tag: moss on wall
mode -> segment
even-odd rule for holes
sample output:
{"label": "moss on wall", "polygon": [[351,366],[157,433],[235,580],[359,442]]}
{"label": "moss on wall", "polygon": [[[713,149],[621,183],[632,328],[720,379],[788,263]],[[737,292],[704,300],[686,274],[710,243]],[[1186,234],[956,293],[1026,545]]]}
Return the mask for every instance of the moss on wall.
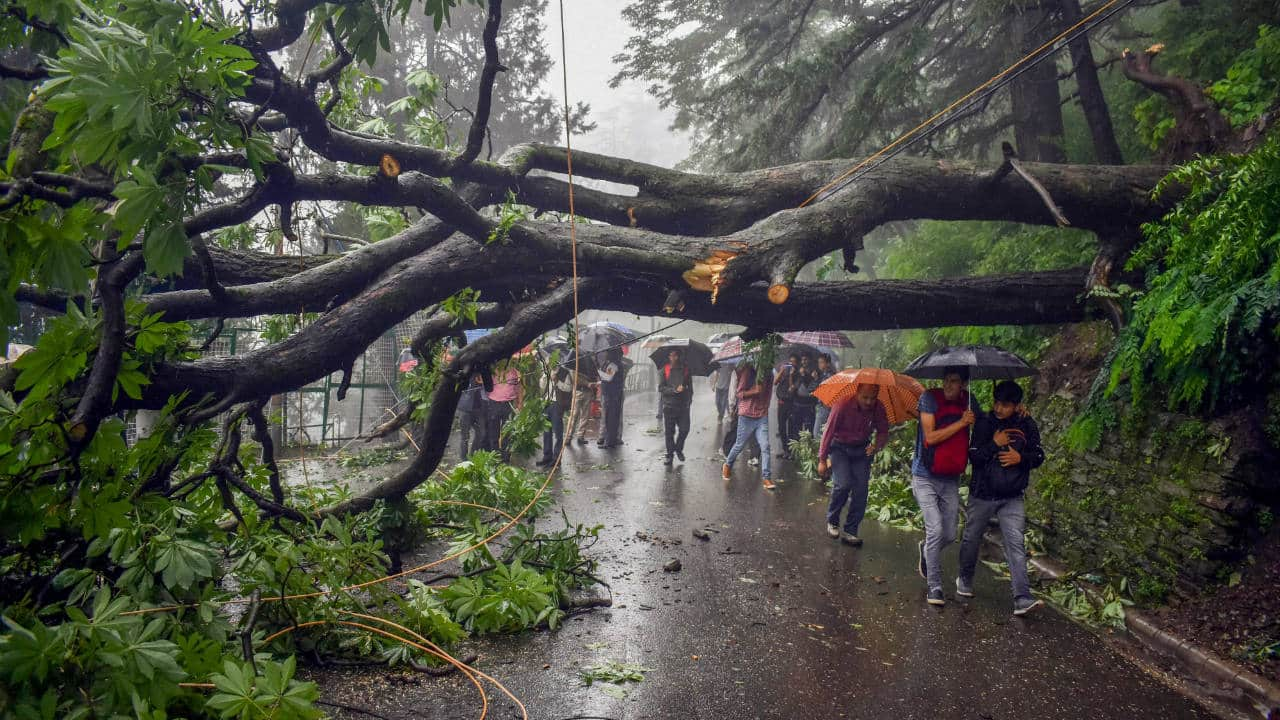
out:
{"label": "moss on wall", "polygon": [[1028,494],[1028,513],[1047,551],[1077,569],[1127,577],[1136,599],[1147,604],[1163,601],[1170,593],[1185,594],[1224,578],[1243,556],[1251,529],[1256,525],[1260,509],[1253,501],[1256,469],[1245,463],[1229,428],[1180,415],[1144,412],[1122,404],[1114,406],[1115,420],[1102,429],[1094,451],[1072,452],[1062,440],[1078,409],[1077,400],[1064,392],[1034,402],[1032,412],[1040,425],[1048,460],[1034,475]]}

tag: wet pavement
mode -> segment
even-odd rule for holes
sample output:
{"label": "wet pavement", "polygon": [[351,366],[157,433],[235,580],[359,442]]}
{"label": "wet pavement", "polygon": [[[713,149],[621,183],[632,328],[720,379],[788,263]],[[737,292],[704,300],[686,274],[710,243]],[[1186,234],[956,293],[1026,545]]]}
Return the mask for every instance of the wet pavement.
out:
{"label": "wet pavement", "polygon": [[[758,470],[740,459],[729,483],[720,479],[719,442],[711,392],[700,382],[685,462],[663,467],[663,436],[654,433],[654,394],[627,398],[625,446],[611,450],[573,444],[565,451],[564,476],[555,483],[555,497],[574,522],[605,524],[593,554],[601,560],[600,575],[612,585],[614,605],[570,618],[561,629],[467,643],[480,656],[476,666],[500,680],[525,703],[531,719],[552,720],[563,718],[959,718],[982,720],[1037,718],[1209,718],[1213,716],[1122,656],[1113,647],[1050,609],[1022,618],[1012,616],[1008,585],[980,565],[972,601],[954,597],[955,546],[946,551],[947,606],[928,607],[915,565],[917,534],[863,522],[863,548],[844,546],[825,535],[826,492],[822,485],[794,477],[785,462],[775,460],[775,476],[787,480],[773,493],[761,489]],[[320,672],[324,699],[373,710],[386,718],[476,718],[481,712],[475,688],[459,675],[440,678],[376,669]],[[579,668],[610,659],[651,669],[643,682],[624,685],[625,695],[607,684],[581,685]],[[490,717],[521,717],[513,705],[490,687]],[[694,528],[710,528],[710,541],[693,538]],[[679,558],[682,570],[665,573],[663,565]],[[337,717],[367,717],[348,711]]]}

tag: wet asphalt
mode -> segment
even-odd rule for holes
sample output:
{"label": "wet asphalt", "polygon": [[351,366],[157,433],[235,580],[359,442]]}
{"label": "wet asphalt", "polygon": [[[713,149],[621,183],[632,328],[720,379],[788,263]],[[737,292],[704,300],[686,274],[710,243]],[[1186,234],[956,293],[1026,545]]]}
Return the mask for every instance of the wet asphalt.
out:
{"label": "wet asphalt", "polygon": [[[918,533],[896,530],[867,519],[862,526],[863,548],[850,548],[825,536],[826,488],[794,476],[786,461],[775,460],[774,476],[785,481],[773,493],[761,489],[759,470],[740,459],[729,482],[720,479],[719,433],[710,389],[699,382],[685,462],[663,467],[663,437],[655,432],[655,394],[635,393],[625,402],[625,446],[610,450],[570,444],[553,491],[572,521],[604,524],[601,540],[590,552],[601,561],[600,575],[612,585],[613,606],[573,616],[558,630],[467,642],[480,668],[506,685],[538,720],[577,718],[930,718],[988,720],[1035,718],[1209,718],[1214,716],[1122,656],[1112,645],[1047,608],[1024,618],[1012,616],[1009,585],[980,565],[972,601],[953,596],[957,546],[946,550],[947,606],[937,609],[924,603],[924,585],[915,568]],[[384,718],[477,718],[482,707],[474,686],[456,674],[443,678],[376,668],[315,673],[327,701],[373,710]],[[581,683],[579,669],[607,659],[647,668],[643,682],[617,686]],[[490,686],[490,718],[522,717],[513,704]],[[370,717],[357,712],[329,709],[339,718]],[[710,540],[693,538],[693,529],[709,529]],[[679,559],[680,571],[664,572],[664,564]]]}

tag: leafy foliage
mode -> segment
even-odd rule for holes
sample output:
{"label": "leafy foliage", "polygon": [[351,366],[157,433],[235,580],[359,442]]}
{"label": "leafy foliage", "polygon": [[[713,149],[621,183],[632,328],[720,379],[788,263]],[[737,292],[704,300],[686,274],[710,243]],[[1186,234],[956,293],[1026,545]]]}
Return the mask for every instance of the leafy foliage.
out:
{"label": "leafy foliage", "polygon": [[[1083,266],[1091,262],[1097,243],[1090,233],[1074,230],[989,222],[948,223],[928,221],[890,239],[878,257],[878,276],[895,278],[928,279],[1008,273],[1014,271],[1051,270]],[[887,367],[903,367],[919,354],[943,345],[972,344],[991,344],[1010,350],[1033,362],[1045,351],[1056,328],[1028,326],[981,326],[910,330],[884,334],[878,363]]]}
{"label": "leafy foliage", "polygon": [[[1121,578],[1116,582],[1105,585],[1100,591],[1090,592],[1076,582],[1073,577],[1069,576],[1059,580],[1046,591],[1045,595],[1053,604],[1061,608],[1073,617],[1088,625],[1119,630],[1124,630],[1125,624],[1126,608],[1135,604],[1128,597],[1128,582],[1126,578]],[[1091,580],[1102,580],[1096,576],[1087,576]]]}
{"label": "leafy foliage", "polygon": [[797,438],[790,441],[787,446],[792,456],[792,463],[800,477],[814,481],[821,482],[822,478],[818,475],[817,468],[820,439],[813,436],[809,430],[802,430]]}
{"label": "leafy foliage", "polygon": [[914,448],[914,425],[909,423],[891,431],[890,442],[874,457],[869,485],[866,516],[875,519],[882,524],[906,530],[923,530],[923,518],[910,486],[910,465]]}
{"label": "leafy foliage", "polygon": [[1234,127],[1241,127],[1255,120],[1264,112],[1273,106],[1280,91],[1280,36],[1272,26],[1264,25],[1259,28],[1259,37],[1254,47],[1242,53],[1237,60],[1227,71],[1225,78],[1216,82],[1207,88],[1206,93],[1215,101]]}
{"label": "leafy foliage", "polygon": [[1135,403],[1143,399],[1154,381],[1166,391],[1170,407],[1211,409],[1266,380],[1275,369],[1276,313],[1280,303],[1280,136],[1274,135],[1248,155],[1199,159],[1175,171],[1161,184],[1161,192],[1177,183],[1189,192],[1167,217],[1144,228],[1145,239],[1130,262],[1130,267],[1148,267],[1146,294],[1133,304],[1131,322],[1119,338],[1107,389],[1110,394],[1127,378]]}
{"label": "leafy foliage", "polygon": [[646,673],[653,669],[633,664],[625,663],[614,660],[606,660],[602,662],[584,667],[579,674],[580,679],[584,685],[590,686],[595,682],[604,682],[616,684],[623,684],[629,682],[639,683],[643,681]]}

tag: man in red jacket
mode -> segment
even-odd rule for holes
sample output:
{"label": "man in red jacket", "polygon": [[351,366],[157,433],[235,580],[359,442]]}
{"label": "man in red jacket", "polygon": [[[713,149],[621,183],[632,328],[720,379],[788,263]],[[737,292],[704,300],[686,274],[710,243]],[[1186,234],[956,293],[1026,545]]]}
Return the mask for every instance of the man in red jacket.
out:
{"label": "man in red jacket", "polygon": [[[855,397],[839,400],[833,408],[823,435],[818,454],[818,473],[825,475],[829,466],[833,474],[833,484],[827,514],[827,535],[858,547],[863,541],[856,535],[866,508],[872,457],[888,443],[889,426],[885,409],[878,399],[879,385],[862,384],[858,386]],[[840,528],[840,515],[847,501],[850,505],[842,532]],[[875,444],[871,443],[873,432],[875,436]]]}
{"label": "man in red jacket", "polygon": [[968,369],[963,367],[946,368],[942,388],[929,390],[921,395],[918,404],[919,422],[912,468],[912,491],[921,509],[925,528],[925,539],[918,544],[919,558],[918,565],[919,573],[927,582],[927,602],[932,605],[944,605],[940,557],[943,547],[956,541],[959,507],[959,483],[968,462],[969,428],[974,424],[978,408],[968,391]]}

